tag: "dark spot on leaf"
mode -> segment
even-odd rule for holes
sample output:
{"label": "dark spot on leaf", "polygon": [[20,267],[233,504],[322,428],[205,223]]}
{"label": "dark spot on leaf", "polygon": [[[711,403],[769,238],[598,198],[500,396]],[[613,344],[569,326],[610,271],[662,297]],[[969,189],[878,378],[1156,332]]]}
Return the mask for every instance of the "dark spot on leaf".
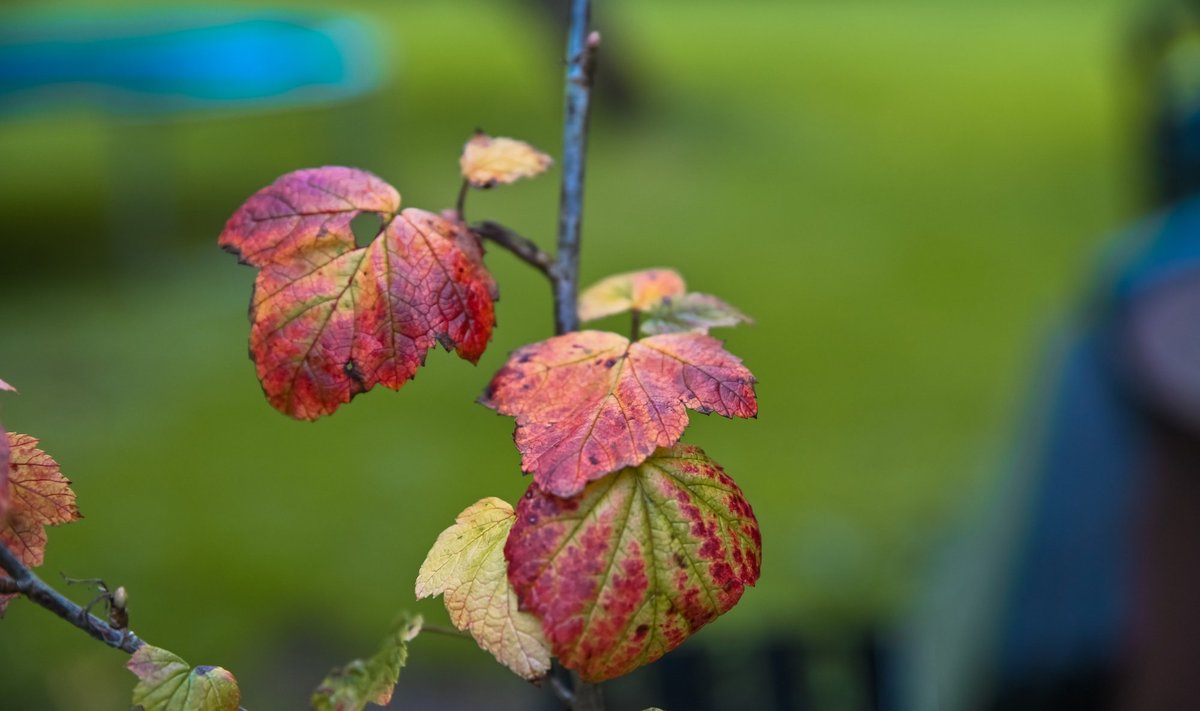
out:
{"label": "dark spot on leaf", "polygon": [[589,463],[593,465],[598,465],[599,463],[599,459],[594,455],[589,455],[588,458]]}
{"label": "dark spot on leaf", "polygon": [[676,564],[680,568],[686,568],[686,561],[683,555],[679,552],[675,552],[673,558]]}
{"label": "dark spot on leaf", "polygon": [[605,359],[604,364],[606,368],[610,368],[614,366],[617,360],[613,358],[610,358],[606,360]]}
{"label": "dark spot on leaf", "polygon": [[532,355],[528,353],[523,353],[517,360],[517,362],[522,364],[527,363],[532,359]]}
{"label": "dark spot on leaf", "polygon": [[636,628],[635,633],[635,640],[641,640],[648,633],[649,629],[649,625],[645,624],[641,624]]}
{"label": "dark spot on leaf", "polygon": [[215,667],[210,665],[199,665],[195,667],[195,673],[200,676],[206,675],[215,669]]}

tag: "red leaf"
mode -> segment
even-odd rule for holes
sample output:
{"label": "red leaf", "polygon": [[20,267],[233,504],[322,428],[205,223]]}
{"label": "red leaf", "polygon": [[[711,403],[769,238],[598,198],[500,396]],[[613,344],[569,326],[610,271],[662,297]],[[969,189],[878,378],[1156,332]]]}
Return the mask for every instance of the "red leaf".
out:
{"label": "red leaf", "polygon": [[[81,518],[70,483],[61,473],[58,463],[37,447],[38,441],[27,435],[8,433],[6,438],[9,449],[8,483],[10,488],[11,498],[7,516],[0,527],[0,542],[9,548],[23,564],[30,568],[42,565],[47,539],[45,526],[64,524]],[[0,596],[0,614],[8,600]]]}
{"label": "red leaf", "polygon": [[[411,378],[436,342],[473,363],[482,355],[494,325],[495,284],[482,262],[483,251],[478,239],[462,225],[414,208],[392,215],[400,201],[394,190],[369,173],[346,168],[321,168],[288,174],[251,198],[229,221],[219,243],[236,250],[244,261],[261,267],[252,301],[250,351],[269,402],[280,411],[300,419],[316,419],[378,384],[397,390]],[[362,210],[379,210],[386,221],[378,236],[365,248],[356,248],[349,221]]]}
{"label": "red leaf", "polygon": [[237,254],[244,263],[259,267],[274,262],[286,261],[300,252],[309,252],[319,240],[322,246],[343,252],[355,249],[354,236],[350,226],[352,219],[364,211],[389,216],[399,210],[400,196],[393,187],[368,172],[346,167],[327,166],[288,173],[251,197],[231,217],[219,239],[220,246]]}
{"label": "red leaf", "polygon": [[516,521],[505,547],[509,578],[522,606],[540,618],[547,640],[562,663],[593,683],[613,678],[657,659],[731,607],[760,576],[761,536],[752,510],[733,480],[698,448],[680,445],[657,452],[642,464],[589,484],[579,496],[563,500],[532,484],[516,510]]}
{"label": "red leaf", "polygon": [[500,413],[516,417],[515,441],[522,454],[522,469],[533,474],[538,485],[555,496],[573,497],[589,482],[624,467],[638,465],[658,447],[675,445],[688,423],[687,408],[725,416],[754,417],[757,412],[753,375],[715,339],[700,333],[663,334],[632,342],[618,334],[581,330],[517,349],[492,381],[481,402]]}

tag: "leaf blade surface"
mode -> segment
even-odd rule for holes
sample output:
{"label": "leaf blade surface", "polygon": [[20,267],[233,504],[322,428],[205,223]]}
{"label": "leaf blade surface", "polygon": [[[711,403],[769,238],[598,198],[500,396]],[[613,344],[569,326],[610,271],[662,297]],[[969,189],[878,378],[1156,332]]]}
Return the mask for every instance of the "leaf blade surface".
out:
{"label": "leaf blade surface", "polygon": [[480,646],[519,676],[531,680],[543,678],[550,669],[550,653],[538,620],[532,615],[519,609],[517,597],[508,580],[503,547],[515,520],[513,508],[505,501],[489,496],[460,513],[454,525],[446,529],[438,538],[421,567],[416,584],[417,599],[442,593],[446,608],[455,627],[469,632]]}
{"label": "leaf blade surface", "polygon": [[516,521],[505,548],[510,580],[523,606],[538,616],[556,657],[593,683],[613,678],[660,657],[735,604],[760,575],[761,537],[753,512],[740,490],[720,467],[695,446],[679,445],[659,451],[643,464],[591,483],[578,497],[562,500],[533,485],[518,507]]}
{"label": "leaf blade surface", "polygon": [[588,482],[628,466],[637,466],[659,447],[675,445],[688,423],[687,409],[730,417],[753,417],[758,414],[753,375],[715,339],[700,333],[664,334],[632,342],[619,334],[580,330],[514,350],[505,366],[495,375],[480,403],[517,420],[514,441],[522,454],[522,469],[533,474],[536,482],[552,494],[565,497],[576,495]]}

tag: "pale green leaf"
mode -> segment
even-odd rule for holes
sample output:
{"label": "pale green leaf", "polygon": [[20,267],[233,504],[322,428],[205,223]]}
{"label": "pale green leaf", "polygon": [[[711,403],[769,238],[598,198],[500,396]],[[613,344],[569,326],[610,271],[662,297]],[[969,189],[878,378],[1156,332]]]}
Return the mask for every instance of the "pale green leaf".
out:
{"label": "pale green leaf", "polygon": [[507,563],[504,556],[504,545],[514,521],[514,512],[509,503],[490,496],[474,504],[459,514],[454,525],[444,531],[438,538],[420,569],[416,585],[416,595],[420,598],[441,594],[452,622],[458,628],[470,632],[480,646],[515,673],[527,679],[542,678],[550,669],[550,653],[538,620],[528,613],[519,610],[516,596],[507,578]]}
{"label": "pale green leaf", "polygon": [[693,331],[707,333],[710,328],[735,326],[741,323],[753,323],[752,319],[734,307],[715,296],[699,293],[688,293],[677,297],[670,297],[663,300],[656,306],[647,311],[646,316],[641,325],[642,334],[649,335]]}

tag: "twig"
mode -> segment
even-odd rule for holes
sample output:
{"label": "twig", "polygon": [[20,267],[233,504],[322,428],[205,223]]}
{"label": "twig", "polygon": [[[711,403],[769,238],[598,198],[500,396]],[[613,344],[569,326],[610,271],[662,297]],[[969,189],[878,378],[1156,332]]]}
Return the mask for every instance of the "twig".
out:
{"label": "twig", "polygon": [[547,276],[552,282],[556,282],[554,258],[542,251],[536,243],[504,226],[492,221],[486,221],[470,228],[481,238],[493,242],[509,251]]}
{"label": "twig", "polygon": [[577,297],[584,180],[591,91],[594,82],[596,55],[600,41],[599,33],[589,31],[590,15],[590,0],[571,0],[567,48],[567,63],[565,87],[566,99],[560,207],[558,226],[555,291],[555,332],[561,334],[578,329]]}
{"label": "twig", "polygon": [[572,671],[571,676],[573,687],[571,707],[574,711],[604,711],[604,704],[602,690],[600,684],[592,684],[583,680],[577,672]]}
{"label": "twig", "polygon": [[[0,578],[0,594],[20,594],[109,646],[132,655],[146,643],[130,630],[121,630],[96,617],[49,586],[21,562],[4,544],[0,542],[0,566],[11,578]],[[247,711],[239,706],[237,711]]]}
{"label": "twig", "polygon": [[89,634],[96,639],[110,646],[132,654],[145,643],[130,630],[118,630],[105,621],[96,617],[49,586],[28,568],[24,566],[4,544],[0,544],[0,567],[12,578],[0,592],[16,592]]}
{"label": "twig", "polygon": [[631,333],[630,340],[634,341],[639,340],[641,323],[641,310],[637,309],[631,309]]}
{"label": "twig", "polygon": [[450,637],[466,639],[472,639],[471,635],[465,632],[449,627],[434,624],[424,623],[421,627],[421,632],[441,635]]}
{"label": "twig", "polygon": [[465,201],[470,188],[470,179],[464,178],[456,199],[455,208],[460,220],[465,221]]}

